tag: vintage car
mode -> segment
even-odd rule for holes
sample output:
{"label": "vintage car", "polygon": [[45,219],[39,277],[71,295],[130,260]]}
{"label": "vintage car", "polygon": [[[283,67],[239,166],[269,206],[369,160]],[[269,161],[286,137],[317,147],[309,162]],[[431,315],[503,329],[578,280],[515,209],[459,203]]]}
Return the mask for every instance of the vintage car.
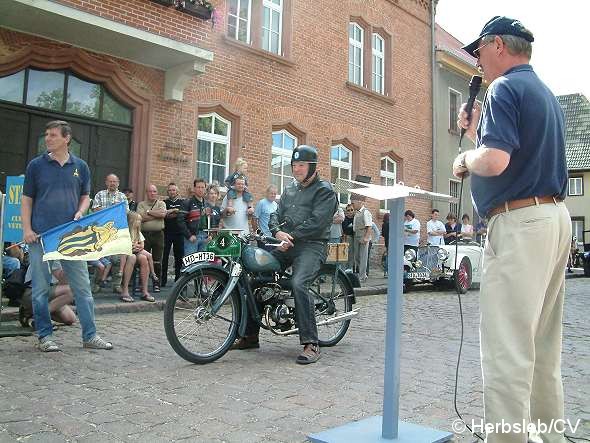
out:
{"label": "vintage car", "polygon": [[[431,283],[437,285],[442,285],[446,284],[454,286],[460,293],[464,294],[474,285],[478,285],[481,280],[483,249],[478,242],[460,240],[458,245],[453,244],[437,246],[429,245],[419,247],[417,253],[411,249],[407,250],[404,255],[404,290],[408,290],[413,285],[423,283]],[[457,259],[455,263],[455,252],[457,248]]]}

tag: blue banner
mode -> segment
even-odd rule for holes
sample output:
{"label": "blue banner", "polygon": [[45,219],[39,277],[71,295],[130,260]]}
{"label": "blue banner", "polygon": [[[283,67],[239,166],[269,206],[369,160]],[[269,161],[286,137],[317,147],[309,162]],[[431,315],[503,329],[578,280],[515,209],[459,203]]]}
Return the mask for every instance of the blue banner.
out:
{"label": "blue banner", "polygon": [[6,193],[4,213],[4,222],[2,227],[3,231],[3,241],[8,242],[18,242],[22,241],[23,237],[21,215],[20,211],[21,207],[21,202],[24,180],[24,176],[8,176],[6,182]]}
{"label": "blue banner", "polygon": [[43,260],[95,260],[107,256],[124,254],[128,256],[132,254],[131,240],[127,222],[126,207],[126,201],[115,205],[51,229],[41,235],[44,252]]}

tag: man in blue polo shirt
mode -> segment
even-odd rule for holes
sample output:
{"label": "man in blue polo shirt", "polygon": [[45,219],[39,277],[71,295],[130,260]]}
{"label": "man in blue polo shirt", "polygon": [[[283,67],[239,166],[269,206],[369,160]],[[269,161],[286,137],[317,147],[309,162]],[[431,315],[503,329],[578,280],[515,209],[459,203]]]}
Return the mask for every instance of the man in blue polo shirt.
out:
{"label": "man in blue polo shirt", "polygon": [[258,229],[262,231],[265,236],[272,237],[272,234],[268,226],[270,219],[270,215],[276,211],[278,207],[276,200],[277,192],[277,187],[274,185],[269,185],[266,190],[266,196],[257,203],[255,208],[254,217],[256,221]]}
{"label": "man in blue polo shirt", "polygon": [[477,63],[489,85],[481,110],[477,106],[470,121],[463,105],[458,123],[476,143],[476,149],[462,153],[454,160],[453,171],[458,178],[471,174],[472,198],[480,216],[488,218],[488,235],[485,250],[480,296],[480,329],[481,361],[483,374],[485,420],[498,431],[487,435],[487,443],[521,443],[526,441],[526,427],[518,432],[512,427],[502,427],[501,423],[543,423],[550,431],[541,435],[544,443],[565,442],[563,435],[550,426],[564,418],[563,392],[560,366],[564,293],[564,279],[571,235],[570,216],[563,202],[567,183],[563,113],[553,94],[537,76],[530,65],[533,36],[519,21],[505,17],[495,17],[485,25],[477,39],[462,49],[478,59]]}
{"label": "man in blue polo shirt", "polygon": [[[82,217],[89,207],[90,173],[87,163],[68,152],[68,148],[72,135],[71,127],[64,121],[53,121],[46,124],[45,137],[47,152],[33,159],[26,168],[21,210],[24,241],[30,245],[29,255],[32,278],[32,297],[35,326],[39,339],[39,349],[44,352],[53,352],[61,350],[52,339],[53,330],[48,305],[51,277],[48,263],[42,260],[43,250],[38,240],[39,235],[54,227]],[[63,261],[62,266],[66,274],[75,297],[76,309],[82,329],[83,348],[112,350],[112,344],[105,341],[97,335],[94,318],[94,306],[87,269],[86,261]]]}

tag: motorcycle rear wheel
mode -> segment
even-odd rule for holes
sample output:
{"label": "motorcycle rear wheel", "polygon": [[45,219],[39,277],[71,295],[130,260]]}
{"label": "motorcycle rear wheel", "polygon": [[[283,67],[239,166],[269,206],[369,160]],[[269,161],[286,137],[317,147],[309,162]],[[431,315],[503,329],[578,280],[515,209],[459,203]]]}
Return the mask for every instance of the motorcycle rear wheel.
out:
{"label": "motorcycle rear wheel", "polygon": [[166,301],[164,312],[164,326],[167,338],[174,351],[182,358],[192,363],[203,364],[212,362],[223,356],[229,349],[235,340],[240,319],[240,301],[238,293],[234,290],[216,314],[211,314],[211,307],[216,298],[221,295],[228,282],[228,275],[218,269],[202,268],[190,274],[185,275],[176,282]]}
{"label": "motorcycle rear wheel", "polygon": [[[348,282],[340,273],[335,273],[334,269],[324,268],[320,272],[314,281],[310,286],[310,292],[314,295],[315,305],[316,322],[319,323],[330,318],[336,317],[352,310],[352,299],[353,291]],[[328,347],[336,345],[345,335],[349,327],[351,319],[322,326],[318,326],[318,343],[320,347]]]}

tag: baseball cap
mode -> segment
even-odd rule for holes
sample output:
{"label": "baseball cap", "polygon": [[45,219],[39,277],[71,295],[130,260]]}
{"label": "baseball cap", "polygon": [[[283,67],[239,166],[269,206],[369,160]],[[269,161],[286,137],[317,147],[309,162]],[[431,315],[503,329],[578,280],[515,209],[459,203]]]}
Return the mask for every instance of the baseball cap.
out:
{"label": "baseball cap", "polygon": [[482,37],[489,35],[511,35],[523,38],[532,43],[534,39],[532,32],[525,28],[522,23],[518,20],[503,16],[495,16],[485,24],[480,33],[478,38],[471,43],[461,48],[474,57],[476,57],[474,51],[478,48],[479,42]]}

